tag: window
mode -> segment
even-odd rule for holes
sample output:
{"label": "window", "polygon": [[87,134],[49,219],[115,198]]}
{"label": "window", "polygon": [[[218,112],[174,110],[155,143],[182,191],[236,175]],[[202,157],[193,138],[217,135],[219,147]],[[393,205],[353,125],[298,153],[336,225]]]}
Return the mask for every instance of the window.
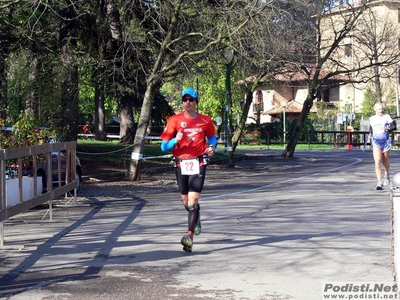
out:
{"label": "window", "polygon": [[350,44],[346,44],[345,47],[345,57],[347,58],[352,57],[352,45]]}
{"label": "window", "polygon": [[329,97],[329,90],[327,89],[325,89],[321,91],[317,94],[317,100],[319,101],[326,102],[330,102]]}
{"label": "window", "polygon": [[256,96],[256,98],[254,102],[253,103],[253,112],[256,113],[259,111],[263,111],[263,96],[262,91],[257,91]]}

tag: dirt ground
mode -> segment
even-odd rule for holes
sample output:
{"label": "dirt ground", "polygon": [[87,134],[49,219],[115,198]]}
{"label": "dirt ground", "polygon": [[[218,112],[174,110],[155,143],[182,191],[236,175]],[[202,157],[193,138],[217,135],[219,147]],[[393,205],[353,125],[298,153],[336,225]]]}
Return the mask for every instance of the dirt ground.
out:
{"label": "dirt ground", "polygon": [[[117,163],[112,161],[98,159],[94,158],[80,157],[80,161],[82,166],[83,172],[82,176],[83,181],[91,181],[95,180],[108,181],[120,181],[126,179],[129,172],[129,161],[127,160],[121,163]],[[170,164],[165,164],[165,166],[155,165],[151,163],[147,162],[141,162],[141,173],[140,177],[143,179],[150,179],[157,176],[160,171],[172,173],[173,170]]]}
{"label": "dirt ground", "polygon": [[98,158],[92,158],[81,156],[83,157],[79,157],[82,167],[84,176],[89,176],[109,173],[120,172],[124,172],[127,170],[127,166],[123,164],[116,163],[112,161],[106,160],[102,160]]}
{"label": "dirt ground", "polygon": [[[96,157],[85,155],[85,153],[98,153],[97,149],[78,147],[77,150],[77,155],[80,161],[83,170],[82,179],[86,181],[93,178],[110,181],[120,180],[126,177],[125,175],[129,173],[130,165],[130,153],[121,153],[120,157],[111,159],[106,156],[100,155]],[[171,169],[170,159],[165,159],[162,161],[142,161],[140,166],[141,174],[148,176],[151,173],[156,173],[161,169]]]}
{"label": "dirt ground", "polygon": [[[226,161],[215,161],[211,160],[207,169],[207,178],[218,178],[236,176],[240,174],[244,175],[253,174],[258,171],[267,169],[273,171],[276,169],[289,168],[298,165],[302,165],[308,161],[308,159],[288,159],[270,155],[255,155],[235,159],[235,168],[229,168]],[[83,169],[83,181],[123,181],[128,179],[129,169],[129,159],[124,163],[118,163],[107,161],[99,161],[99,159],[84,157],[80,158]],[[175,179],[174,169],[167,158],[163,163],[151,161],[142,161],[140,169],[140,180],[149,181],[171,179]]]}
{"label": "dirt ground", "polygon": [[[130,159],[130,153],[122,154],[115,159],[115,155],[113,160],[109,160],[102,156],[97,157],[84,155],[84,152],[89,153],[96,153],[96,149],[77,149],[77,154],[80,160],[83,170],[82,181],[88,183],[94,183],[124,181],[129,181]],[[276,168],[284,168],[299,164],[303,164],[306,160],[298,159],[287,159],[271,155],[264,154],[258,155],[253,155],[235,158],[235,168],[228,168],[227,161],[219,161],[211,160],[207,169],[207,178],[218,178],[248,174],[254,174],[255,171],[268,169],[272,171]],[[169,158],[166,159],[148,160],[141,161],[140,170],[140,178],[139,183],[142,182],[170,180],[175,180],[174,169]]]}

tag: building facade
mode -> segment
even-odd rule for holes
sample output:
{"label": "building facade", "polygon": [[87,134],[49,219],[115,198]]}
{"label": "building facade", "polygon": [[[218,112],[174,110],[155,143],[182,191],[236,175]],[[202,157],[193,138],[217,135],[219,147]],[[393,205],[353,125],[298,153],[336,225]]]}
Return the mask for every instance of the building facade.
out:
{"label": "building facade", "polygon": [[[399,62],[400,40],[400,0],[370,0],[351,31],[332,54],[324,68],[324,72],[360,68],[359,72],[348,73],[352,80],[358,82],[349,84],[330,87],[315,101],[323,101],[329,105],[337,107],[339,111],[345,112],[345,108],[350,109],[349,113],[358,114],[361,110],[367,88],[381,95],[381,101],[389,105],[396,105],[399,116]],[[277,76],[273,84],[267,83],[262,81],[253,94],[253,105],[249,112],[247,123],[254,123],[259,114],[261,123],[279,121],[284,111],[290,114],[290,106],[294,110],[291,121],[296,119],[307,96],[308,89],[304,74],[300,72]],[[325,53],[323,49],[328,49],[344,25],[359,8],[356,3],[352,7],[346,6],[339,6],[326,12],[321,20],[320,27],[321,40],[320,47],[322,57]],[[388,61],[387,65],[362,69],[365,64],[369,64],[371,60]],[[392,99],[394,94],[397,99]]]}

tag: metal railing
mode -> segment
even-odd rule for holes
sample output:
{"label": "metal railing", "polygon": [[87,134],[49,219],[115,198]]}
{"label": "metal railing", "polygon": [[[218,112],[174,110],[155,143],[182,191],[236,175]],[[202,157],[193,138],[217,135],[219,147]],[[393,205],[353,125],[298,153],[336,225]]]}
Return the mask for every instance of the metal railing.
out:
{"label": "metal railing", "polygon": [[[353,131],[349,132],[345,131],[302,131],[297,144],[318,145],[330,145],[334,148],[338,148],[351,146],[354,147],[364,147],[369,141],[369,131]],[[282,145],[289,142],[290,134],[289,130],[286,133],[286,139],[284,139],[284,131],[276,131],[264,132],[252,131],[250,132],[244,132],[240,139],[240,144],[249,144],[272,145]],[[400,146],[400,132],[395,131],[390,133],[390,137],[393,146]],[[225,141],[224,133],[221,133],[220,137],[220,141]]]}

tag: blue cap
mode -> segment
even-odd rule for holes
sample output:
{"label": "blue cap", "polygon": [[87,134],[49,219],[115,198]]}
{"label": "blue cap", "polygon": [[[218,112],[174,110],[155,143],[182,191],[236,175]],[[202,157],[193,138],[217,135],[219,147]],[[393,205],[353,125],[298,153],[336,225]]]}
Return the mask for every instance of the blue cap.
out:
{"label": "blue cap", "polygon": [[182,92],[182,98],[186,95],[188,95],[195,99],[198,99],[198,95],[197,91],[193,88],[189,87],[190,88],[185,88]]}

